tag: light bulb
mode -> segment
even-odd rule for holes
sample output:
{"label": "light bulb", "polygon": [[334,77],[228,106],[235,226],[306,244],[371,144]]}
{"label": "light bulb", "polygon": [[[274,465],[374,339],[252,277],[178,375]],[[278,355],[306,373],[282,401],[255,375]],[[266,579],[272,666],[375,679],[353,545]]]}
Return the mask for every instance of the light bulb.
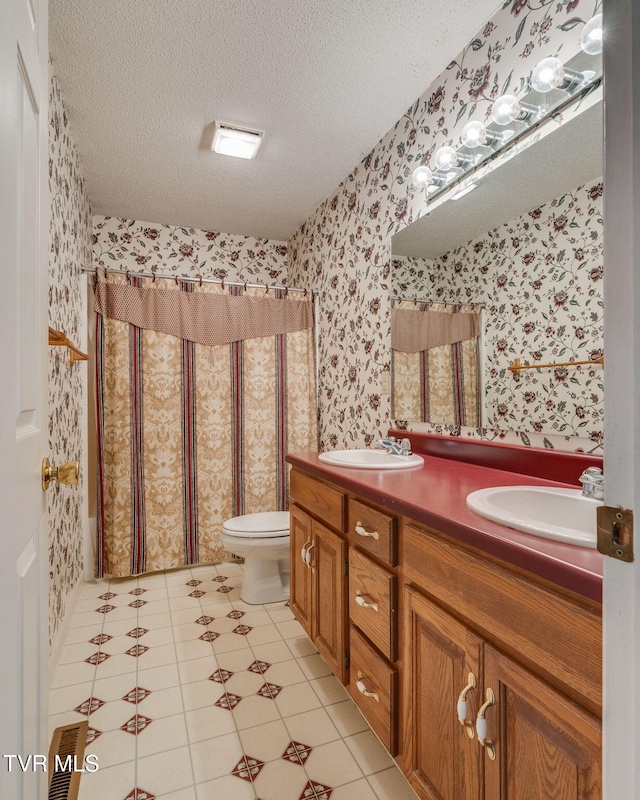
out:
{"label": "light bulb", "polygon": [[560,60],[554,57],[549,57],[540,61],[534,69],[531,76],[531,84],[532,88],[541,93],[546,93],[557,88],[561,88],[565,80],[565,70],[564,66]]}
{"label": "light bulb", "polygon": [[487,130],[483,123],[479,121],[471,121],[462,129],[461,140],[463,145],[470,148],[475,148],[484,144],[487,142]]}
{"label": "light bulb", "polygon": [[433,173],[427,166],[419,166],[412,172],[412,182],[414,187],[421,189],[427,187],[433,183]]}
{"label": "light bulb", "polygon": [[494,101],[492,112],[492,117],[495,122],[500,125],[505,125],[517,119],[521,115],[522,109],[520,101],[513,95],[503,95]]}
{"label": "light bulb", "polygon": [[458,155],[455,149],[449,146],[445,146],[436,151],[434,158],[434,163],[437,169],[442,170],[448,170],[457,166],[458,162]]}
{"label": "light bulb", "polygon": [[595,55],[602,53],[603,49],[603,19],[602,14],[598,14],[587,22],[580,36],[580,44],[582,49],[586,54]]}

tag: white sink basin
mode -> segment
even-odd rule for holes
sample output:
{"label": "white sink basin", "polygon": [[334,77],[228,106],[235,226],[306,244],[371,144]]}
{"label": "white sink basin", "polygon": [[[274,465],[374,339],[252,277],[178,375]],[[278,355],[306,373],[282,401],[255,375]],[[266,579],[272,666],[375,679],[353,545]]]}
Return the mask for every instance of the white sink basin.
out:
{"label": "white sink basin", "polygon": [[325,452],[318,455],[319,460],[325,463],[337,466],[364,469],[391,470],[405,469],[420,466],[425,462],[420,455],[402,456],[388,453],[384,450],[362,449],[350,449]]}
{"label": "white sink basin", "polygon": [[520,486],[504,486],[478,490],[469,494],[466,499],[468,508],[480,516],[514,529],[540,537],[589,548],[596,548],[596,509],[603,501],[583,497],[580,489],[568,489],[548,487]]}

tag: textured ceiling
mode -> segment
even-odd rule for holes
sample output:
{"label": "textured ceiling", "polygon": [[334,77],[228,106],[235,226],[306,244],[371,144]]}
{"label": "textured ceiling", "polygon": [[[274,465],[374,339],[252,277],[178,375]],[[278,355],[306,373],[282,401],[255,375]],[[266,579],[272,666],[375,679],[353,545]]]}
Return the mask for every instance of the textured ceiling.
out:
{"label": "textured ceiling", "polygon": [[[431,0],[135,0],[50,0],[50,48],[94,213],[283,240],[287,240],[439,74],[498,7],[498,0],[455,0]],[[245,161],[214,154],[209,148],[211,122],[215,119],[267,131],[257,159]]]}

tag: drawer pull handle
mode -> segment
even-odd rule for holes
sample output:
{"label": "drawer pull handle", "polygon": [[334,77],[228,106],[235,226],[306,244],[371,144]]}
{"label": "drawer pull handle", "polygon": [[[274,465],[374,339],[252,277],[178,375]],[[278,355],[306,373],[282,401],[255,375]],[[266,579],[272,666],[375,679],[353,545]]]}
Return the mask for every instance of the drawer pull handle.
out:
{"label": "drawer pull handle", "polygon": [[305,553],[305,560],[306,564],[312,568],[314,567],[311,563],[311,552],[312,550],[315,546],[315,542],[311,542]]}
{"label": "drawer pull handle", "polygon": [[377,612],[379,611],[379,607],[377,603],[373,602],[367,601],[366,596],[362,595],[361,591],[357,589],[355,600],[358,605],[364,608],[369,608]]}
{"label": "drawer pull handle", "polygon": [[468,675],[468,683],[459,695],[457,703],[457,716],[460,723],[465,729],[469,738],[474,739],[474,727],[472,722],[467,719],[468,710],[467,697],[470,692],[477,687],[477,681],[475,676],[471,671]]}
{"label": "drawer pull handle", "polygon": [[486,750],[487,754],[491,760],[495,760],[496,756],[496,752],[494,744],[487,740],[487,725],[485,715],[486,709],[495,704],[495,696],[492,688],[487,688],[486,693],[486,701],[481,707],[478,712],[476,722],[476,730],[479,744]]}
{"label": "drawer pull handle", "polygon": [[366,686],[362,679],[364,676],[359,670],[358,675],[359,680],[356,683],[356,687],[363,696],[371,698],[377,702],[380,702],[380,698],[378,693],[367,690]]}
{"label": "drawer pull handle", "polygon": [[305,564],[309,563],[307,561],[307,556],[309,545],[311,544],[311,540],[307,540],[309,541],[306,541],[301,549],[301,556],[302,560]]}
{"label": "drawer pull handle", "polygon": [[375,540],[379,540],[380,537],[378,531],[369,531],[365,529],[360,521],[357,521],[355,527],[355,532],[363,537],[373,538]]}

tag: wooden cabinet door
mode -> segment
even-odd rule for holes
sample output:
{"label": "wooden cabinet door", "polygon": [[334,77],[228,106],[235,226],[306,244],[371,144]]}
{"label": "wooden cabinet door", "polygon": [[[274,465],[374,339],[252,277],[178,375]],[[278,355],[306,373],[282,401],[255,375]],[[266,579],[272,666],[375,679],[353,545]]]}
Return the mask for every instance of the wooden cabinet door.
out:
{"label": "wooden cabinet door", "polygon": [[601,777],[601,729],[599,721],[564,696],[493,648],[485,644],[485,687],[493,689],[496,704],[486,710],[487,739],[495,745],[495,761],[485,756],[485,800],[600,800],[602,794]]}
{"label": "wooden cabinet door", "polygon": [[346,659],[347,620],[346,615],[346,567],[347,545],[346,541],[322,525],[314,521],[312,525],[313,537],[313,547],[311,553],[311,567],[313,572],[315,612],[313,618],[313,641],[322,656],[342,683],[346,683],[347,674]]}
{"label": "wooden cabinet door", "polygon": [[419,796],[425,800],[479,800],[482,796],[482,751],[476,740],[470,738],[469,733],[475,736],[472,724],[463,727],[457,719],[457,699],[469,682],[470,673],[475,677],[476,687],[467,693],[467,722],[472,723],[478,710],[482,683],[482,640],[462,624],[412,589],[406,588],[404,598],[404,663],[402,723],[409,730],[405,744],[408,763],[408,779]]}
{"label": "wooden cabinet door", "polygon": [[312,570],[302,557],[303,548],[310,545],[312,540],[312,525],[311,518],[297,506],[292,505],[290,509],[290,607],[292,612],[305,630],[308,636],[312,639]]}

